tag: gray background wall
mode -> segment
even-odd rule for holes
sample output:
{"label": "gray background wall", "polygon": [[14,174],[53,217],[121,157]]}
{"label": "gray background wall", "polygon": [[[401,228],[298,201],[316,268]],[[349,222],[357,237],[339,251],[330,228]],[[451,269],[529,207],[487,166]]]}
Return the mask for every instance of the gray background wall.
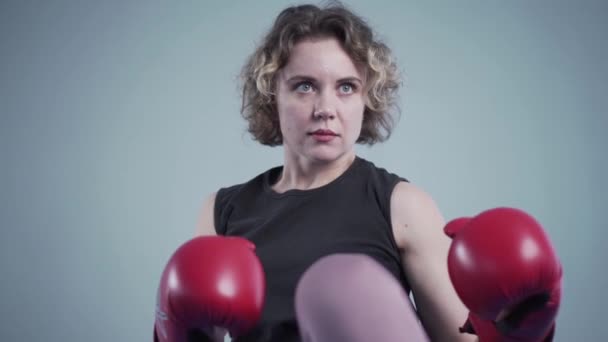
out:
{"label": "gray background wall", "polygon": [[[152,1],[1,1],[0,6],[0,163],[0,260],[1,270],[0,341],[150,341],[157,281],[166,259],[176,246],[192,236],[202,198],[219,187],[239,182],[281,162],[281,150],[262,147],[249,140],[240,117],[236,73],[276,14],[290,2],[282,1]],[[562,259],[565,271],[563,304],[558,321],[557,341],[598,341],[608,339],[608,327],[605,323],[607,234],[605,219],[607,193],[608,65],[608,3],[604,1],[376,1],[347,1],[349,5],[368,19],[392,47],[408,79],[402,94],[403,115],[393,137],[385,145],[359,149],[360,154],[422,186],[434,196],[447,219],[492,207],[506,204],[526,209],[544,224]]]}

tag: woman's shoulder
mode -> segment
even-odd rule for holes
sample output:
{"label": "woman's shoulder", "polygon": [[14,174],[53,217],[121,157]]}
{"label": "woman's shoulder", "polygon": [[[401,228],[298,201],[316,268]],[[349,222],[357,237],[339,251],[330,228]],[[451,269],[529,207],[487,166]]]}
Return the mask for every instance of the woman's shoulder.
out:
{"label": "woman's shoulder", "polygon": [[241,195],[250,194],[254,196],[259,195],[259,191],[264,191],[266,185],[273,176],[280,168],[279,166],[275,166],[257,174],[244,181],[223,186],[219,188],[215,194],[217,200],[225,202]]}
{"label": "woman's shoulder", "polygon": [[400,182],[409,182],[409,180],[398,171],[392,170],[386,167],[378,165],[374,162],[370,160],[358,156],[357,161],[359,168],[365,172],[367,177],[381,181],[386,181],[394,185]]}

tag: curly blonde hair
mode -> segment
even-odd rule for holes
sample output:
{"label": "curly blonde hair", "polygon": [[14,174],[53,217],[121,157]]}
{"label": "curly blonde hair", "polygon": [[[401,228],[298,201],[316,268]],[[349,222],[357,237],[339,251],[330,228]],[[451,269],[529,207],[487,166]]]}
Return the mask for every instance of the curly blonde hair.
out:
{"label": "curly blonde hair", "polygon": [[252,134],[254,139],[265,145],[272,146],[281,145],[283,142],[276,105],[275,91],[277,74],[287,63],[292,49],[300,40],[314,38],[335,38],[341,43],[342,47],[358,66],[363,67],[366,83],[365,87],[366,101],[361,132],[356,143],[372,145],[389,138],[395,123],[395,116],[399,111],[397,103],[397,93],[401,83],[400,76],[390,49],[383,43],[374,37],[373,31],[364,20],[338,2],[322,8],[311,4],[287,7],[277,17],[273,26],[253,54],[249,56],[241,72],[242,92],[242,102],[241,113],[248,122],[248,131]]}

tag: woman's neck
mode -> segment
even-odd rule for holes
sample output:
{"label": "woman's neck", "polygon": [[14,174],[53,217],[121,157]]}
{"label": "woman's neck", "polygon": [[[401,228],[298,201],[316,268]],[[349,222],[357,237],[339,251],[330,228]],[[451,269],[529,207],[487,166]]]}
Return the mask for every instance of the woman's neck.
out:
{"label": "woman's neck", "polygon": [[354,161],[356,157],[355,152],[346,154],[333,161],[324,162],[312,161],[303,157],[296,157],[290,158],[286,156],[284,162],[282,172],[278,180],[272,187],[277,192],[282,193],[286,191],[295,189],[302,190],[308,190],[324,186],[330,183],[344,173],[351,165]]}

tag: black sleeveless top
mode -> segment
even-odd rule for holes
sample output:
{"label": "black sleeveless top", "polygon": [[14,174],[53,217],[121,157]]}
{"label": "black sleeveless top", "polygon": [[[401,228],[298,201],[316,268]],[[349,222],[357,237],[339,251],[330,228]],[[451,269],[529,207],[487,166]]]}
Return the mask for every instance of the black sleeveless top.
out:
{"label": "black sleeveless top", "polygon": [[260,323],[248,335],[235,338],[235,342],[300,342],[294,308],[295,290],[300,277],[309,266],[321,257],[333,253],[361,253],[371,256],[390,271],[409,294],[409,286],[402,267],[399,250],[394,239],[390,216],[390,199],[392,191],[398,182],[407,180],[389,172],[357,156],[353,163],[341,176],[324,186],[309,190],[289,190],[280,194],[271,189],[282,171],[282,167],[275,167],[244,183],[221,189],[217,192],[214,213],[216,231],[218,235],[246,237],[256,245],[256,251],[265,269],[267,286],[266,299]]}

